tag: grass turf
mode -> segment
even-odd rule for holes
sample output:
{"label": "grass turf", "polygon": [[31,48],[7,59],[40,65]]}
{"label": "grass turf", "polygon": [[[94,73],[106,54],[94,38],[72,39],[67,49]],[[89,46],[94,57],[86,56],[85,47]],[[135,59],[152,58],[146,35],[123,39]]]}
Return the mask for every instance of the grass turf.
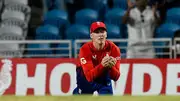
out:
{"label": "grass turf", "polygon": [[2,96],[0,97],[0,101],[180,101],[180,96],[90,96],[84,95],[82,96]]}

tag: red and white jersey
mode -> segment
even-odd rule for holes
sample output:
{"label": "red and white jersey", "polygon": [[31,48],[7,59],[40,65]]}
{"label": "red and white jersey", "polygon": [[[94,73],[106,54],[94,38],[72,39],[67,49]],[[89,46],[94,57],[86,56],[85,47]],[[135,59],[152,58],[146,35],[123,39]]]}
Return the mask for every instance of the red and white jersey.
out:
{"label": "red and white jersey", "polygon": [[104,48],[102,50],[98,50],[94,47],[93,42],[90,42],[86,43],[81,47],[79,55],[79,59],[80,67],[82,67],[83,70],[87,80],[90,81],[92,81],[98,77],[102,76],[102,75],[107,68],[104,68],[101,63],[101,61],[106,55],[107,53],[110,57],[111,56],[117,59],[117,61],[116,65],[112,68],[111,69],[109,72],[110,78],[116,81],[119,77],[120,73],[119,71],[120,65],[120,50],[113,42],[106,40]]}

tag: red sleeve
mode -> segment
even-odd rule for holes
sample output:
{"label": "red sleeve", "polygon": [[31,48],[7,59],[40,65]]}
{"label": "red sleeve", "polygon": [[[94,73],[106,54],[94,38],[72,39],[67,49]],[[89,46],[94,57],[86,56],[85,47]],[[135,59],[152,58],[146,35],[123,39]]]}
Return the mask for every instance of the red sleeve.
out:
{"label": "red sleeve", "polygon": [[90,82],[91,82],[96,78],[100,76],[105,70],[105,69],[102,65],[101,63],[95,67],[93,67],[92,58],[91,57],[91,53],[89,49],[87,48],[81,48],[80,51],[79,56],[80,62],[84,72],[86,79]]}
{"label": "red sleeve", "polygon": [[111,79],[114,79],[112,80],[117,81],[119,79],[120,75],[120,49],[119,48],[115,46],[113,50],[112,51],[112,56],[117,59],[117,62],[115,66],[111,68],[110,73],[109,71]]}

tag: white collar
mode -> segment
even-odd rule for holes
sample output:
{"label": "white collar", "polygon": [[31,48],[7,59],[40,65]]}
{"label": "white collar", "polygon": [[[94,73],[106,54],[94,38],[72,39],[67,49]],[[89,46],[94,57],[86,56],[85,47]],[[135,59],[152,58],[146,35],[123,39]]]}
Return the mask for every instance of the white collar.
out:
{"label": "white collar", "polygon": [[135,11],[140,14],[143,14],[144,16],[145,12],[148,12],[146,11],[150,9],[150,6],[146,6],[146,7],[142,13],[140,11],[137,7],[135,7]]}

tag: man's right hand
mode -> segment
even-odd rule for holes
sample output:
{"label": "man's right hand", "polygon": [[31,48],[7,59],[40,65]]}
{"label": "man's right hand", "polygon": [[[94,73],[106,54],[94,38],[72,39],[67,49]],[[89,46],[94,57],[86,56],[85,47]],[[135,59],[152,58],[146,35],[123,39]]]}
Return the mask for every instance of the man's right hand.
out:
{"label": "man's right hand", "polygon": [[134,8],[136,4],[135,3],[135,2],[130,1],[132,0],[127,0],[128,9]]}
{"label": "man's right hand", "polygon": [[109,64],[109,59],[110,59],[109,55],[107,55],[102,59],[101,64],[104,66],[102,67],[107,67]]}
{"label": "man's right hand", "polygon": [[113,67],[113,65],[114,67],[116,63],[116,59],[112,57],[107,54],[102,60],[101,65],[102,63],[103,67],[109,68],[109,69]]}

